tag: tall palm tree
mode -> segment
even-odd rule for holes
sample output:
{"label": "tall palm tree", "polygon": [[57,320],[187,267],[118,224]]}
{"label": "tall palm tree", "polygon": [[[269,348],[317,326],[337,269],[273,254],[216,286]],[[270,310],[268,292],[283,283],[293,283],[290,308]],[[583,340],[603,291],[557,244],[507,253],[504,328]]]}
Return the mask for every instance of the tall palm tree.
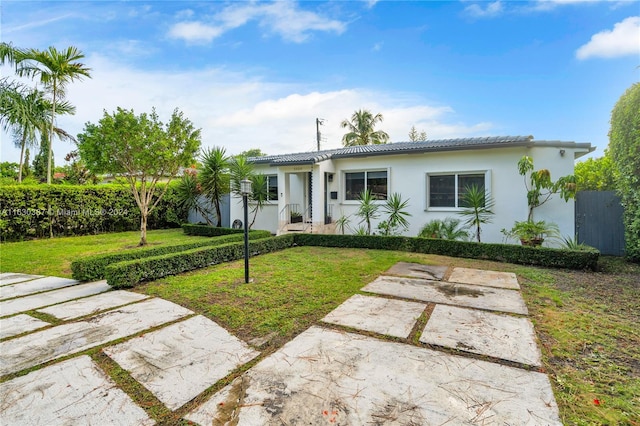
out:
{"label": "tall palm tree", "polygon": [[[0,125],[4,131],[13,133],[15,145],[21,148],[18,182],[22,182],[22,173],[25,148],[38,144],[38,133],[45,136],[50,120],[51,104],[42,91],[28,88],[18,82],[9,82],[7,78],[0,80]],[[75,108],[66,102],[57,104],[56,110],[60,113],[75,113]],[[54,133],[62,137],[69,137],[69,135],[61,129],[54,127]]]}
{"label": "tall palm tree", "polygon": [[[17,72],[19,76],[37,77],[44,86],[52,95],[49,131],[49,142],[47,173],[47,183],[51,184],[51,162],[52,152],[51,147],[55,130],[56,105],[65,97],[67,84],[83,77],[90,77],[90,69],[78,61],[85,56],[75,47],[71,46],[64,50],[58,50],[52,46],[45,50],[29,49],[13,57],[17,66]],[[0,51],[4,56],[4,51]]]}
{"label": "tall palm tree", "polygon": [[354,112],[350,120],[344,120],[340,123],[342,128],[348,129],[348,132],[342,137],[342,142],[345,147],[351,146],[375,144],[383,144],[387,143],[389,139],[389,135],[385,132],[381,130],[374,130],[376,124],[383,122],[383,116],[379,113],[374,116],[369,110],[359,110]]}
{"label": "tall palm tree", "polygon": [[217,227],[222,227],[221,214],[221,207],[220,205],[223,195],[228,194],[230,189],[229,163],[229,159],[226,155],[226,150],[222,147],[215,147],[212,149],[207,149],[202,156],[202,170],[199,177],[203,192],[211,201],[214,205],[217,217]]}

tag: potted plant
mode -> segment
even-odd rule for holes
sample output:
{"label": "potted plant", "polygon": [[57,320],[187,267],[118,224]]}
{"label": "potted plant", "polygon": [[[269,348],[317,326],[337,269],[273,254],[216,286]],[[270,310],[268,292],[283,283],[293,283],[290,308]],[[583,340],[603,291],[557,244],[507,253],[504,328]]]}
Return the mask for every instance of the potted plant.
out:
{"label": "potted plant", "polygon": [[551,237],[556,237],[558,234],[558,229],[557,225],[542,220],[540,221],[516,221],[511,230],[502,229],[501,232],[507,237],[517,239],[525,246],[541,246],[545,239]]}
{"label": "potted plant", "polygon": [[291,211],[290,215],[290,219],[291,223],[301,223],[302,221],[302,214],[296,211]]}

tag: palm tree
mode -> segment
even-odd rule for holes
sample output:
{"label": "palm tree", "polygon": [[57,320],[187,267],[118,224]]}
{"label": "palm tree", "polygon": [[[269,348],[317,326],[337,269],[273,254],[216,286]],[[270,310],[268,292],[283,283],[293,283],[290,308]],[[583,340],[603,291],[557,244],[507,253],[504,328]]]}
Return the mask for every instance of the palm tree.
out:
{"label": "palm tree", "polygon": [[492,210],[495,204],[492,198],[486,194],[484,189],[475,184],[465,187],[462,197],[462,204],[463,208],[460,214],[467,218],[464,225],[471,227],[475,227],[475,231],[477,242],[481,242],[481,224],[491,223],[494,214]]}
{"label": "palm tree", "polygon": [[268,185],[267,176],[262,174],[256,174],[250,177],[250,179],[252,182],[252,192],[249,197],[254,205],[252,211],[254,215],[252,221],[249,225],[249,229],[253,228],[257,215],[258,211],[261,211],[265,204],[268,200]]}
{"label": "palm tree", "polygon": [[365,222],[366,224],[366,235],[371,235],[371,221],[379,216],[378,211],[379,205],[375,203],[376,200],[373,196],[370,190],[366,190],[361,193],[359,198],[360,204],[358,209],[355,215],[362,219],[360,223]]}
{"label": "palm tree", "polygon": [[[20,83],[10,82],[5,78],[0,83],[0,125],[4,131],[13,133],[14,143],[21,148],[18,182],[22,182],[22,174],[24,154],[26,148],[37,144],[37,136],[39,132],[44,137],[47,131],[47,127],[50,121],[51,104],[42,91],[35,89],[28,89]],[[56,110],[61,114],[74,113],[76,109],[66,102],[57,104]],[[54,126],[53,132],[62,137],[70,137],[66,132]]]}
{"label": "palm tree", "polygon": [[376,124],[383,121],[383,115],[378,113],[374,116],[369,110],[359,110],[354,112],[350,120],[342,120],[341,127],[349,130],[343,137],[342,142],[345,147],[351,146],[375,144],[383,144],[387,143],[389,139],[389,135],[385,132],[381,130],[374,130]]}
{"label": "palm tree", "polygon": [[[29,49],[13,56],[17,66],[17,75],[33,78],[37,77],[44,86],[52,95],[49,131],[49,143],[47,171],[47,183],[51,184],[51,168],[52,152],[51,148],[55,126],[56,110],[59,100],[64,99],[67,84],[83,77],[90,77],[90,69],[78,61],[84,57],[80,50],[72,46],[60,51],[51,46],[46,50]],[[0,52],[5,57],[4,49],[9,49],[4,47]]]}
{"label": "palm tree", "polygon": [[226,150],[222,147],[215,147],[212,149],[207,149],[202,156],[202,169],[199,178],[203,193],[210,199],[215,208],[217,219],[217,228],[222,226],[221,208],[220,205],[223,195],[228,194],[230,189],[229,163],[229,159],[226,155]]}
{"label": "palm tree", "polygon": [[397,228],[402,228],[402,231],[409,229],[409,223],[406,218],[411,216],[411,214],[405,210],[408,206],[408,200],[402,200],[401,194],[397,193],[393,193],[388,198],[382,208],[384,212],[388,214],[388,217],[385,223],[384,229],[387,235],[394,235]]}

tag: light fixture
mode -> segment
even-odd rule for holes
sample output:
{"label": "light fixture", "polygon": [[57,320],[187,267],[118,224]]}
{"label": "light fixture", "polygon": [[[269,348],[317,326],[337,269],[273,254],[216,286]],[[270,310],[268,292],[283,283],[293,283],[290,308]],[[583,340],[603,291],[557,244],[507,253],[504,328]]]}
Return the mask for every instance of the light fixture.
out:
{"label": "light fixture", "polygon": [[564,149],[560,149],[559,154],[560,152],[560,156],[564,156],[565,152],[565,151]]}
{"label": "light fixture", "polygon": [[245,283],[249,283],[249,257],[248,234],[248,197],[252,191],[252,183],[249,179],[244,179],[240,181],[240,191],[243,198],[244,218],[244,249],[245,271]]}

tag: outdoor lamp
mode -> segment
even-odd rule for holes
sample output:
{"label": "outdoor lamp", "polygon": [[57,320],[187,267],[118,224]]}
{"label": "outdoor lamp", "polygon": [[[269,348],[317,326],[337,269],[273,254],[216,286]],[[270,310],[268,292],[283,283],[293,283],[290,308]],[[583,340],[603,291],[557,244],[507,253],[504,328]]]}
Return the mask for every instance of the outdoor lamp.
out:
{"label": "outdoor lamp", "polygon": [[249,257],[248,234],[248,195],[250,195],[252,191],[252,183],[249,179],[244,179],[240,181],[240,191],[242,195],[243,200],[244,216],[244,249],[245,271],[245,283],[249,283]]}

